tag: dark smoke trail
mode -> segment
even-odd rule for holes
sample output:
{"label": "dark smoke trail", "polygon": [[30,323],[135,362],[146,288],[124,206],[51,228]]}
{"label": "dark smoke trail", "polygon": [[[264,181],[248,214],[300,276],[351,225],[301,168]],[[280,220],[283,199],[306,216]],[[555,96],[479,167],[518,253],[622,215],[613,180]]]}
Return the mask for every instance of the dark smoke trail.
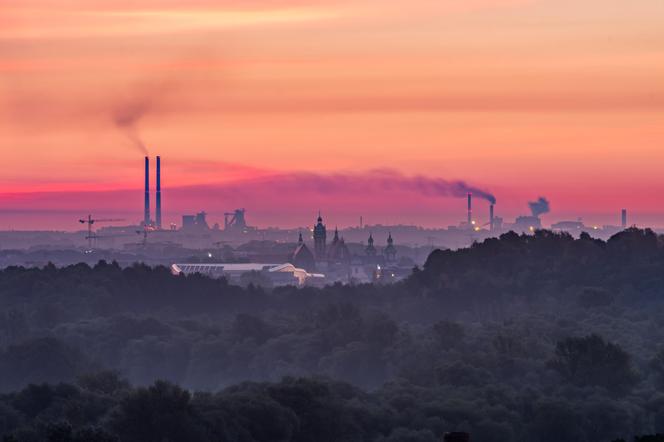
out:
{"label": "dark smoke trail", "polygon": [[133,145],[141,151],[145,156],[149,155],[148,150],[141,138],[138,132],[137,125],[144,115],[148,113],[151,107],[151,101],[146,98],[141,98],[125,104],[118,106],[113,113],[113,120],[116,126],[124,131],[126,135]]}
{"label": "dark smoke trail", "polygon": [[543,197],[539,197],[538,200],[530,202],[528,204],[533,216],[537,216],[541,215],[550,211],[549,201]]}
{"label": "dark smoke trail", "polygon": [[495,196],[487,191],[458,180],[451,181],[440,178],[434,178],[422,176],[406,176],[395,171],[387,170],[375,170],[360,174],[335,174],[325,175],[310,173],[298,173],[275,175],[251,180],[225,184],[218,190],[236,193],[252,192],[255,188],[268,189],[273,192],[296,195],[305,192],[313,192],[323,195],[334,193],[352,195],[363,194],[372,194],[395,191],[417,193],[429,196],[452,197],[464,197],[471,192],[475,197],[486,200],[493,204],[497,203]]}

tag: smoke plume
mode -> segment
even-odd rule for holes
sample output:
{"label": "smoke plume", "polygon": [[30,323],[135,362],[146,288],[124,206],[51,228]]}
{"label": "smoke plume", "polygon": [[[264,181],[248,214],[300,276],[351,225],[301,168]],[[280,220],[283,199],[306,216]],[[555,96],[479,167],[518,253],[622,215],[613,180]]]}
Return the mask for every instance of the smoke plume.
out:
{"label": "smoke plume", "polygon": [[425,196],[465,198],[468,193],[472,193],[476,197],[495,204],[496,200],[495,196],[487,191],[458,180],[448,180],[417,175],[413,176],[407,176],[392,170],[373,170],[365,173],[351,174],[340,173],[336,174],[320,174],[299,172],[266,176],[254,179],[228,183],[216,186],[216,191],[222,194],[246,194],[249,198],[252,194],[269,192],[277,194],[288,195],[296,199],[298,195],[315,193],[323,197],[327,195],[369,196],[379,194],[402,193],[415,193]]}
{"label": "smoke plume", "polygon": [[549,201],[545,197],[540,197],[535,201],[529,202],[528,204],[533,216],[539,216],[550,211]]}
{"label": "smoke plume", "polygon": [[[207,169],[201,166],[194,167],[189,173],[173,179],[180,183],[200,179],[201,171],[212,180],[225,175],[229,181],[170,186],[166,189],[169,203],[165,208],[166,220],[179,222],[179,214],[203,210],[209,213],[212,221],[223,219],[223,213],[237,207],[247,207],[252,221],[259,225],[298,226],[308,223],[319,208],[339,223],[353,223],[360,214],[376,223],[418,223],[439,227],[449,207],[460,211],[465,205],[447,198],[463,201],[469,191],[477,198],[495,202],[495,197],[486,190],[466,182],[435,177],[405,175],[395,171],[380,170],[352,173],[314,173],[298,172],[276,173],[272,171],[238,167],[226,167],[221,163]],[[100,191],[82,191],[40,192],[0,195],[0,201],[4,201],[3,211],[12,210],[36,219],[35,210],[49,212],[49,216],[38,215],[50,222],[56,214],[67,221],[60,225],[67,229],[79,227],[72,221],[83,210],[106,215],[111,218],[141,216],[140,206],[134,203],[143,190],[138,181],[135,188]],[[164,172],[176,174],[178,167],[172,166]],[[448,222],[456,222],[456,216],[451,211]]]}
{"label": "smoke plume", "polygon": [[135,85],[133,89],[128,92],[129,98],[117,102],[113,108],[112,117],[113,122],[117,128],[123,131],[132,144],[144,155],[148,155],[148,150],[140,135],[139,127],[142,120],[149,114],[155,114],[162,113],[167,110],[166,101],[167,96],[176,88],[177,80],[170,78],[165,78],[157,80],[153,79],[149,82],[142,82]]}
{"label": "smoke plume", "polygon": [[137,126],[140,121],[149,111],[151,107],[151,100],[145,97],[141,97],[129,102],[117,106],[113,113],[113,120],[115,125],[124,132],[127,137],[135,147],[141,151],[144,155],[148,156],[148,150],[141,138]]}

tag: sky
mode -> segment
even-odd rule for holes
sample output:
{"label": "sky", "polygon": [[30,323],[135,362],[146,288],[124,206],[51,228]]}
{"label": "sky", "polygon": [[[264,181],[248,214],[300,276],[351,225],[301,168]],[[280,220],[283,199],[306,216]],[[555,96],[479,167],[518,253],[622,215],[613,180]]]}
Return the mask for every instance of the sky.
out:
{"label": "sky", "polygon": [[[543,195],[551,201],[552,212],[544,216],[544,223],[581,218],[588,224],[618,224],[621,207],[629,209],[631,223],[664,227],[664,178],[664,2],[658,0],[219,0],[0,0],[0,229],[77,229],[76,219],[86,214],[142,219],[143,155],[162,155],[165,220],[178,224],[182,214],[205,210],[218,222],[228,210],[244,207],[251,225],[291,227],[311,224],[320,209],[328,222],[343,227],[364,223],[404,223],[438,227],[456,223],[465,217],[465,200],[457,194],[425,192],[415,186],[384,185],[384,174],[403,180],[459,182],[496,196],[496,212],[508,221],[528,211],[527,202]],[[487,201],[476,201],[475,215],[481,220],[488,212]]]}

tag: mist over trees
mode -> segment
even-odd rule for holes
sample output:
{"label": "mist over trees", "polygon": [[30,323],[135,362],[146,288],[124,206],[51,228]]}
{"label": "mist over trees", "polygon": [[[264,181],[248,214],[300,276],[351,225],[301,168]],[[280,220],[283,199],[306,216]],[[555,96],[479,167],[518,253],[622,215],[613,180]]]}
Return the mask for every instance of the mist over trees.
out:
{"label": "mist over trees", "polygon": [[649,230],[629,229],[605,241],[539,230],[532,236],[509,233],[457,251],[436,251],[407,280],[393,285],[335,285],[317,289],[239,287],[198,275],[172,276],[167,268],[138,265],[123,268],[114,263],[36,268],[9,267],[0,271],[0,435],[8,441],[113,441],[181,441],[440,441],[445,431],[470,431],[475,441],[594,441],[633,440],[634,435],[664,433],[664,240]]}

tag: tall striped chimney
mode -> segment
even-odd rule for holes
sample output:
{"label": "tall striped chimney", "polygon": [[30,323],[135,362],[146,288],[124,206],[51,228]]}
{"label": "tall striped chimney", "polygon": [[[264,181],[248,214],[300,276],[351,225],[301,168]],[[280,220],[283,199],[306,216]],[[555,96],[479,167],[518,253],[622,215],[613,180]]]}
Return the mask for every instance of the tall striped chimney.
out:
{"label": "tall striped chimney", "polygon": [[468,228],[472,227],[472,194],[468,192],[467,197],[467,218]]}
{"label": "tall striped chimney", "polygon": [[626,209],[622,209],[621,214],[621,225],[623,229],[626,229],[627,227],[627,211]]}
{"label": "tall striped chimney", "polygon": [[489,219],[490,231],[493,232],[494,230],[494,204],[490,204],[490,215],[489,213],[490,221]]}
{"label": "tall striped chimney", "polygon": [[150,225],[150,200],[149,177],[149,157],[145,156],[145,188],[144,211],[144,226]]}
{"label": "tall striped chimney", "polygon": [[161,229],[162,225],[161,200],[161,184],[160,161],[160,156],[156,156],[156,212],[155,221],[157,229]]}

